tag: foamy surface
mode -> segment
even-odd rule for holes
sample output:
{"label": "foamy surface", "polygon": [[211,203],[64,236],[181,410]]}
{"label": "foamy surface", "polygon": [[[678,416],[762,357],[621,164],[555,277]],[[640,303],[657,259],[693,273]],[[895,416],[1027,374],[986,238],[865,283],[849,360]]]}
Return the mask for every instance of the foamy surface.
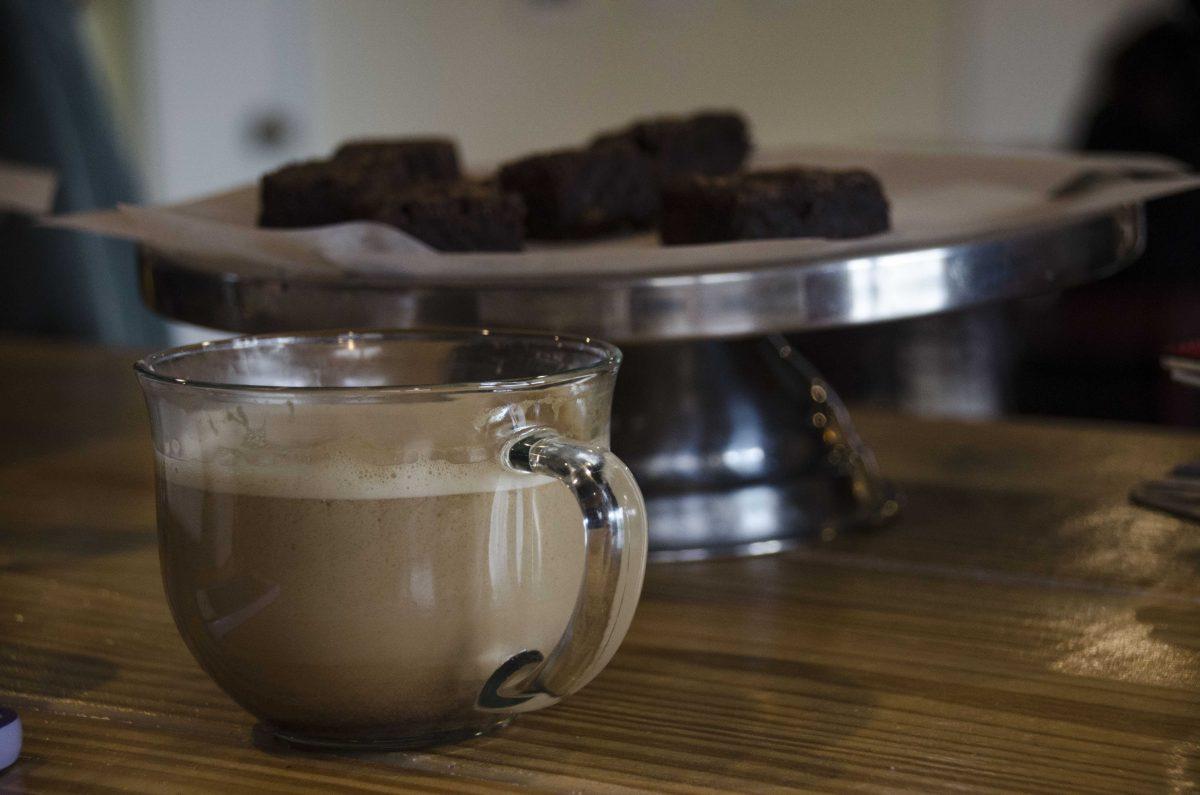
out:
{"label": "foamy surface", "polygon": [[267,497],[373,500],[474,494],[535,487],[553,482],[549,477],[505,471],[497,461],[463,464],[432,460],[384,466],[359,462],[334,456],[314,462],[261,464],[243,461],[214,461],[180,460],[158,453],[157,458],[166,478],[173,484],[202,490]]}

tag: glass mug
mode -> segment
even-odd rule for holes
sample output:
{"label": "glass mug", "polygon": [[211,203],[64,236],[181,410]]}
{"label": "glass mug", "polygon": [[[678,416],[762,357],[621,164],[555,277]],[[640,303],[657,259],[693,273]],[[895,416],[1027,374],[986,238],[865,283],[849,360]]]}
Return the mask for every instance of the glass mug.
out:
{"label": "glass mug", "polygon": [[626,634],[640,592],[647,556],[643,499],[627,468],[607,450],[611,396],[621,356],[614,346],[588,339],[521,333],[434,330],[263,335],[188,346],[151,355],[135,365],[152,422],[161,564],[165,589],[177,627],[198,662],[224,690],[286,743],[308,746],[395,749],[453,741],[503,725],[518,713],[548,706],[585,685],[605,666]]}

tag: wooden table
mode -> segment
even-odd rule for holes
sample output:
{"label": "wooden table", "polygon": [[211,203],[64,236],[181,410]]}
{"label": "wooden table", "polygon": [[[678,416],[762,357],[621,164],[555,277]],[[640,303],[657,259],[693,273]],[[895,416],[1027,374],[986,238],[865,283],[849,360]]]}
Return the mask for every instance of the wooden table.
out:
{"label": "wooden table", "polygon": [[651,567],[634,628],[610,667],[589,688],[555,708],[526,716],[496,735],[426,752],[344,757],[259,749],[252,741],[253,720],[207,680],[175,633],[160,588],[154,540],[150,439],[127,354],[9,341],[0,345],[0,700],[19,711],[27,727],[24,755],[0,780],[2,791],[127,790],[148,792],[281,790],[380,791],[409,787],[426,790],[776,790],[790,787],[825,790],[1188,791],[1200,783],[1200,527],[1130,506],[1125,496],[1132,483],[1200,453],[1200,436],[1143,429],[1045,422],[957,424],[858,412],[860,428],[909,497],[902,520],[881,532],[840,537],[804,551],[762,558]]}

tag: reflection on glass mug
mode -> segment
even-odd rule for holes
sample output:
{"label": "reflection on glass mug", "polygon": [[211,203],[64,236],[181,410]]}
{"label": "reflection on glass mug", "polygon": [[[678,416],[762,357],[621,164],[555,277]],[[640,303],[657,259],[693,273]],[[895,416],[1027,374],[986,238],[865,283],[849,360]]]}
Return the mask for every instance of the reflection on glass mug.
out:
{"label": "reflection on glass mug", "polygon": [[285,742],[322,747],[404,748],[468,737],[504,724],[517,713],[548,706],[588,683],[608,662],[628,630],[645,570],[646,532],[643,500],[627,468],[607,450],[610,404],[621,353],[595,340],[486,330],[328,333],[251,337],[184,347],[149,356],[135,365],[150,411],[157,462],[158,523],[164,584],[176,624],[196,659],[222,688]]}

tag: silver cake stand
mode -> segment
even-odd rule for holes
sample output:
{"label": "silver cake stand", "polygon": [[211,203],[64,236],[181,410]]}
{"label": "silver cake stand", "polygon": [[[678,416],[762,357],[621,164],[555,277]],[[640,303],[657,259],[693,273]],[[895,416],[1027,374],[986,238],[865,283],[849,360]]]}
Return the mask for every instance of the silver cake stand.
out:
{"label": "silver cake stand", "polygon": [[140,263],[144,301],[171,318],[236,332],[267,332],[307,328],[444,326],[519,327],[592,335],[619,342],[626,353],[614,401],[613,448],[633,469],[648,501],[652,553],[657,560],[774,552],[813,536],[879,523],[898,512],[897,496],[879,473],[868,448],[858,438],[836,393],[778,332],[838,327],[920,316],[1060,289],[1110,275],[1138,256],[1145,236],[1142,208],[1136,204],[1053,226],[1027,228],[994,237],[946,239],[939,245],[836,260],[768,263],[715,272],[663,275],[562,277],[529,281],[415,282],[396,277],[244,276],[191,267],[186,260],[143,248]]}

